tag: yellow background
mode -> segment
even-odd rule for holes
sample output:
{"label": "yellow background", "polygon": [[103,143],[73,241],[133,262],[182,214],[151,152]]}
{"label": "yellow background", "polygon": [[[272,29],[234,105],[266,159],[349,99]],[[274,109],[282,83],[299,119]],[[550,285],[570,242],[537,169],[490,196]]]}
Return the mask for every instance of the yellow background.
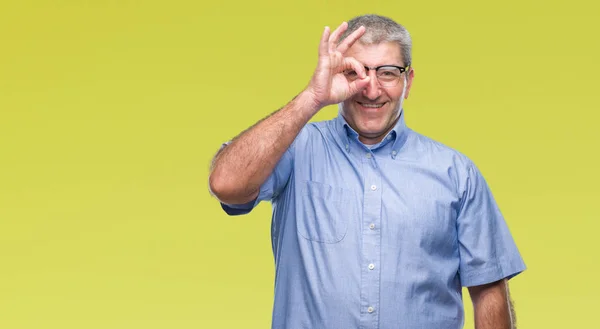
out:
{"label": "yellow background", "polygon": [[[598,77],[600,66],[598,5],[584,1],[377,1],[146,1],[31,1],[3,0],[0,4],[0,329],[84,328],[269,328],[273,286],[273,262],[269,241],[270,206],[262,203],[250,216],[227,217],[206,190],[209,161],[220,144],[284,104],[305,87],[316,64],[317,44],[324,25],[334,26],[358,14],[374,12],[390,16],[410,29],[414,42],[415,85],[405,107],[408,126],[467,154],[481,169],[492,188],[529,269],[510,282],[520,328],[599,328],[598,202],[600,185]],[[332,118],[337,111],[332,106],[320,112],[316,119]],[[472,311],[467,297],[467,328],[472,328]]]}

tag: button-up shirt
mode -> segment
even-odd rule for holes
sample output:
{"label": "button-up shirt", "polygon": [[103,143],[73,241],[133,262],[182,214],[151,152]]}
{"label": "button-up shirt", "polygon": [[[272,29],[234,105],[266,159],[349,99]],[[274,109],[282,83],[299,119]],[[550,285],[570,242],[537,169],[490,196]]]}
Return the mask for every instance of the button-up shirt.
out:
{"label": "button-up shirt", "polygon": [[480,171],[465,155],[408,128],[402,112],[398,122],[379,144],[370,147],[360,142],[357,134],[340,114],[333,120],[309,123],[301,131],[261,188],[257,200],[244,205],[221,205],[230,216],[247,213],[262,200],[271,201],[273,210],[271,235],[275,266],[275,286],[272,329],[401,329],[462,328],[464,321],[462,287],[479,285],[513,277],[526,268],[504,219]]}

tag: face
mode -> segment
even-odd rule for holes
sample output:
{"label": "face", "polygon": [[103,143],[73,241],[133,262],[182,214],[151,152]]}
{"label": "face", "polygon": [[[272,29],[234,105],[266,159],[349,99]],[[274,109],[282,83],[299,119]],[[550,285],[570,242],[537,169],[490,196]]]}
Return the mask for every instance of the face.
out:
{"label": "face", "polygon": [[[366,144],[374,144],[380,142],[383,138],[393,127],[398,120],[403,99],[408,97],[414,74],[412,68],[409,72],[402,73],[399,83],[392,87],[382,87],[378,82],[375,70],[369,70],[370,81],[366,88],[341,104],[340,110],[347,122],[359,135],[359,140]],[[386,65],[404,66],[399,45],[395,43],[389,42],[370,45],[366,45],[356,42],[344,55],[352,57],[365,66],[374,67]]]}

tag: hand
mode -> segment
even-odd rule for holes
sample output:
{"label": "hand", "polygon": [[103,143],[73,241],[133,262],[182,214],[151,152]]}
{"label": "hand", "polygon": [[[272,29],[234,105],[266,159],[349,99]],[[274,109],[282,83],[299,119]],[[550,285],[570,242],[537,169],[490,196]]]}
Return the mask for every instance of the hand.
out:
{"label": "hand", "polygon": [[[348,27],[347,23],[343,22],[330,36],[329,27],[326,27],[321,38],[319,49],[319,61],[310,83],[307,89],[312,95],[316,103],[321,107],[333,104],[339,103],[351,97],[367,86],[370,78],[366,75],[364,66],[354,58],[350,57],[344,57],[344,53],[365,33],[365,28],[362,26],[351,34],[341,43],[337,45],[339,37]],[[358,75],[358,79],[350,83],[346,78],[342,72],[348,69],[353,69]]]}

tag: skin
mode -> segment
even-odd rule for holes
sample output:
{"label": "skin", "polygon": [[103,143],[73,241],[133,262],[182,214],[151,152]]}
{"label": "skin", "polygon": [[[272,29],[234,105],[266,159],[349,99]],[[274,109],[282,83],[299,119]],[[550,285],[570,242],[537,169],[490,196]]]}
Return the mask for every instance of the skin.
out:
{"label": "skin", "polygon": [[[338,45],[339,36],[348,28],[345,22],[332,33],[326,26],[320,41],[318,63],[309,85],[288,104],[235,138],[229,145],[218,152],[213,161],[209,178],[210,190],[221,202],[232,204],[245,204],[255,199],[258,195],[260,187],[268,177],[283,154],[289,147],[302,128],[319,110],[328,105],[339,103],[353,96],[366,87],[370,80],[365,73],[364,66],[355,59],[344,55],[353,44],[364,34],[365,28],[361,27],[351,34]],[[360,78],[350,83],[342,72],[348,69],[354,69]]]}
{"label": "skin", "polygon": [[513,305],[511,300],[507,281],[504,279],[499,281],[479,286],[469,287],[468,290],[473,303],[474,315],[475,329],[516,329],[516,320]]}
{"label": "skin", "polygon": [[[356,42],[365,32],[364,26],[359,28],[340,43],[338,38],[347,28],[347,23],[343,22],[333,33],[326,27],[322,35],[319,45],[318,63],[310,82],[307,87],[285,106],[240,134],[226,147],[221,149],[214,157],[209,176],[209,185],[211,193],[222,202],[230,204],[244,204],[255,200],[259,193],[260,186],[264,183],[302,128],[319,110],[328,105],[342,103],[341,113],[352,128],[358,132],[360,140],[366,144],[377,144],[393,127],[398,120],[402,99],[408,97],[414,76],[413,69],[403,74],[403,79],[394,87],[383,88],[379,84],[372,69],[366,74],[364,66],[395,65],[404,66],[398,45],[390,43],[367,45]],[[476,329],[514,329],[508,295],[508,287],[504,280],[496,283],[469,288],[474,307]],[[352,69],[357,72],[359,79],[349,82],[342,72],[348,69]],[[383,107],[376,109],[362,107],[364,103],[382,103]]]}
{"label": "skin", "polygon": [[[359,135],[359,140],[365,144],[375,144],[381,141],[386,134],[391,130],[399,118],[403,97],[404,89],[404,98],[408,98],[414,75],[414,69],[403,73],[397,86],[389,87],[380,86],[374,70],[368,70],[370,80],[366,87],[352,97],[344,101],[341,107],[342,114],[348,123]],[[367,45],[357,42],[348,50],[347,55],[355,58],[366,66],[373,67],[384,65],[404,66],[400,48],[397,43],[388,42],[377,44],[371,44]],[[375,109],[362,106],[362,104],[384,104],[381,108]]]}

